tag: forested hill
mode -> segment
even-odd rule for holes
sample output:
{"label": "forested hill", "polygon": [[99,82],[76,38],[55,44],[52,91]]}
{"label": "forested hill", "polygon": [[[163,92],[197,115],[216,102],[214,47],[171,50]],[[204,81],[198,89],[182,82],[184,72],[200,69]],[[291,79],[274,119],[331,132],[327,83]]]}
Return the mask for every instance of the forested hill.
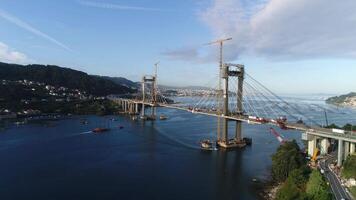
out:
{"label": "forested hill", "polygon": [[125,78],[121,77],[117,77],[101,76],[96,76],[98,77],[113,81],[114,83],[128,87],[133,89],[137,89],[140,85],[140,83],[136,82],[134,82]]}
{"label": "forested hill", "polygon": [[350,92],[350,93],[338,96],[331,97],[326,100],[327,103],[336,104],[336,105],[349,106],[356,106],[356,92]]}
{"label": "forested hill", "polygon": [[63,86],[72,89],[78,89],[86,92],[93,95],[98,96],[102,96],[110,94],[122,94],[131,93],[135,91],[133,89],[123,85],[118,84],[110,80],[96,76],[90,75],[86,73],[79,71],[67,68],[60,67],[52,65],[40,65],[36,64],[30,65],[23,65],[3,63],[0,62],[0,80],[26,80],[39,82],[59,87]]}

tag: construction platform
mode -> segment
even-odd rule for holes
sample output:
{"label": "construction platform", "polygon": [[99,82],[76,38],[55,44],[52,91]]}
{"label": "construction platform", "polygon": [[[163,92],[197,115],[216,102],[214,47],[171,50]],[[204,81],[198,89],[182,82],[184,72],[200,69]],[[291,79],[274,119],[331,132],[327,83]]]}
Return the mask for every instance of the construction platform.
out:
{"label": "construction platform", "polygon": [[227,149],[232,148],[242,148],[246,146],[247,145],[245,141],[243,140],[230,139],[230,140],[226,142],[227,141],[217,141],[217,146],[223,148]]}
{"label": "construction platform", "polygon": [[141,119],[145,121],[152,121],[156,120],[156,117],[154,116],[140,116]]}

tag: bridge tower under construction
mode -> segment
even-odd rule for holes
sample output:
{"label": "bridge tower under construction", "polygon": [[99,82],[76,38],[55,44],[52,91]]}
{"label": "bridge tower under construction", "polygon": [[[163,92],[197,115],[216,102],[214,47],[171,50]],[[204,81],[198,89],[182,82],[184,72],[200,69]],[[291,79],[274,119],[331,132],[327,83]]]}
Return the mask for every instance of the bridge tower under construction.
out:
{"label": "bridge tower under construction", "polygon": [[[157,95],[157,91],[156,76],[146,75],[142,77],[141,87],[142,93],[142,101],[141,118],[144,119],[150,119],[154,120],[156,117],[156,113]],[[145,106],[148,105],[151,107],[151,115],[149,116],[146,115],[146,111]]]}
{"label": "bridge tower under construction", "polygon": [[[225,117],[232,115],[233,114],[238,115],[243,115],[243,108],[242,104],[243,98],[243,91],[244,69],[244,65],[238,64],[225,63],[222,66],[219,79],[221,79],[219,82],[223,83],[223,87],[222,91],[219,91],[221,100],[222,104],[222,111],[220,118],[222,118],[222,123],[218,123],[218,130],[221,130],[221,135],[217,134],[217,144],[221,147],[225,148],[229,148],[240,147],[245,146],[245,143],[242,138],[242,122],[238,120],[236,122],[235,135],[233,139],[229,139],[228,128],[229,130],[229,119]],[[230,91],[232,92],[236,92],[236,108],[237,112],[235,113],[230,112],[229,103],[229,77],[237,77],[238,81],[237,82],[237,91]]]}

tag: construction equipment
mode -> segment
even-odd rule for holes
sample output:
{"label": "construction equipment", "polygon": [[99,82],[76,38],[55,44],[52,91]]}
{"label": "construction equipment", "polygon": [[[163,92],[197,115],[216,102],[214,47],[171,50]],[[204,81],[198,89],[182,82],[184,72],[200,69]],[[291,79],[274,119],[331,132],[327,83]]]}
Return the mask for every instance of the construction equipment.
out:
{"label": "construction equipment", "polygon": [[[206,44],[204,45],[208,45],[219,44],[220,49],[219,50],[220,55],[219,60],[219,82],[218,86],[217,105],[217,111],[218,115],[221,115],[222,113],[222,105],[220,98],[221,98],[223,94],[222,89],[221,77],[221,73],[223,66],[223,45],[225,41],[232,40],[231,36],[230,38],[226,38],[217,40]],[[221,120],[219,116],[217,119],[217,139],[218,141],[221,140],[222,135],[221,130]]]}
{"label": "construction equipment", "polygon": [[282,144],[286,142],[286,140],[284,140],[282,136],[274,129],[271,127],[270,130],[271,133],[276,137],[278,141]]}
{"label": "construction equipment", "polygon": [[319,149],[317,148],[315,148],[313,154],[313,155],[311,159],[311,161],[315,162],[317,160],[318,152],[319,154]]}

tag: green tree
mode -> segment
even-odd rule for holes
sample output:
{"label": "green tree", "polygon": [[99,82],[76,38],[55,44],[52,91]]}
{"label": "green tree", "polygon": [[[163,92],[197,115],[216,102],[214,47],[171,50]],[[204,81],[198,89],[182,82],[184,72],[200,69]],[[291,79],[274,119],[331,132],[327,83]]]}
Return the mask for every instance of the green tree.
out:
{"label": "green tree", "polygon": [[308,179],[308,172],[309,170],[305,167],[300,167],[302,168],[292,170],[289,175],[287,179],[278,191],[276,195],[276,199],[279,200],[302,200],[307,199],[307,197],[304,191],[305,189],[305,185]]}
{"label": "green tree", "polygon": [[300,154],[300,149],[298,145],[294,139],[293,141],[287,142],[280,146],[272,157],[272,178],[276,181],[277,181],[281,182],[286,180],[289,174],[292,170],[300,168],[300,167],[305,165],[305,160],[301,153]]}
{"label": "green tree", "polygon": [[303,200],[307,199],[305,194],[304,193],[295,182],[293,182],[292,178],[288,178],[278,191],[276,195],[276,200]]}
{"label": "green tree", "polygon": [[306,186],[306,194],[308,195],[308,199],[313,200],[330,200],[332,199],[332,195],[331,194],[328,186],[322,175],[317,170],[313,170],[310,176]]}
{"label": "green tree", "polygon": [[324,127],[326,128],[333,128],[340,129],[340,127],[333,123],[327,126]]}
{"label": "green tree", "polygon": [[348,178],[356,178],[356,156],[354,155],[350,155],[346,160],[343,165],[342,174],[343,177]]}
{"label": "green tree", "polygon": [[343,128],[345,130],[349,131],[353,130],[353,125],[348,123],[344,125]]}
{"label": "green tree", "polygon": [[302,168],[295,169],[291,171],[287,179],[287,181],[290,181],[296,184],[296,185],[299,189],[304,190],[305,188],[305,184],[306,184],[308,180],[308,176],[310,172],[309,168],[305,167],[300,167]]}

